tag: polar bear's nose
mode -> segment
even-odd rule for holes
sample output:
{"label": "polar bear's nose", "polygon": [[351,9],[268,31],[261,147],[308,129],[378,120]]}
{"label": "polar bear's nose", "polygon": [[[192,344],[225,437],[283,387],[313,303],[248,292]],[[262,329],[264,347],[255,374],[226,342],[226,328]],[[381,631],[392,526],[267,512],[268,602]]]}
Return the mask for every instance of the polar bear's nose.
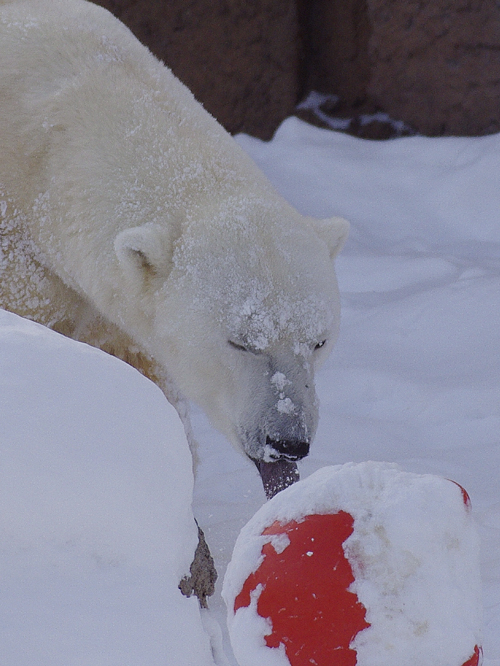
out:
{"label": "polar bear's nose", "polygon": [[293,440],[289,440],[285,439],[281,440],[275,440],[268,437],[265,443],[281,455],[279,456],[291,460],[299,460],[308,455],[310,446],[309,441]]}

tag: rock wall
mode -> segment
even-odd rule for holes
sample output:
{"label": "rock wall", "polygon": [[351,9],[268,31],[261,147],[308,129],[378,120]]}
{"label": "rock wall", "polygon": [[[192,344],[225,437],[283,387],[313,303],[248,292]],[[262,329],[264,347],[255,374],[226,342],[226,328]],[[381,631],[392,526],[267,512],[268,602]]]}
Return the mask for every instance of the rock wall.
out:
{"label": "rock wall", "polygon": [[304,0],[308,5],[307,87],[326,93],[333,93],[340,97],[338,112],[344,115],[381,110],[397,120],[403,120],[419,132],[428,135],[479,135],[500,131],[500,3],[493,0],[317,0]]}
{"label": "rock wall", "polygon": [[137,36],[183,80],[207,109],[232,133],[244,131],[264,139],[269,139],[282,120],[293,112],[297,103],[310,89],[337,95],[341,100],[332,113],[355,117],[363,113],[385,112],[395,120],[404,121],[420,133],[431,135],[482,135],[500,130],[500,1],[494,0],[96,0],[125,22]]}
{"label": "rock wall", "polygon": [[500,131],[500,2],[490,0],[366,0],[371,28],[368,49],[371,73],[367,88],[367,96],[392,116],[403,119],[425,135],[446,135],[450,134],[479,135]]}

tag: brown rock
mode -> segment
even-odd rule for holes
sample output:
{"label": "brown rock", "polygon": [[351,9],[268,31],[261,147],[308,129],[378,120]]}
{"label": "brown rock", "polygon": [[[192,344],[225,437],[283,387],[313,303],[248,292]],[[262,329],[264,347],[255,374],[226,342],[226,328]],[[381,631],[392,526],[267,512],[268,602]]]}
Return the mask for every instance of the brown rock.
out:
{"label": "brown rock", "polygon": [[369,44],[369,57],[372,63],[370,80],[367,88],[368,96],[393,117],[403,119],[424,134],[433,135],[455,134],[480,135],[500,130],[500,3],[489,0],[367,0],[371,29]]}
{"label": "brown rock", "polygon": [[298,20],[295,0],[168,0],[98,0],[97,4],[102,5],[122,20],[153,53],[167,64],[214,116],[232,133],[244,131],[264,139],[270,138],[281,121],[293,112],[297,100],[299,71]]}
{"label": "brown rock", "polygon": [[190,575],[183,578],[179,584],[179,588],[182,594],[187,597],[194,595],[198,598],[201,608],[208,608],[207,598],[214,593],[217,574],[213,559],[201,528],[198,525],[198,534],[199,540],[190,569]]}

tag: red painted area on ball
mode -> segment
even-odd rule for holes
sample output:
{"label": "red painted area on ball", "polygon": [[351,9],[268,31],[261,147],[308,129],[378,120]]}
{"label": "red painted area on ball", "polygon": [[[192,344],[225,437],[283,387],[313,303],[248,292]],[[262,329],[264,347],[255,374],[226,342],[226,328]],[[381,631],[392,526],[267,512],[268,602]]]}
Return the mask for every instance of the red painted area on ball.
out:
{"label": "red painted area on ball", "polygon": [[[470,497],[468,493],[465,489],[465,488],[455,481],[451,479],[448,480],[452,482],[452,483],[459,487],[460,491],[461,489],[462,497],[463,501],[466,507],[469,512],[471,509],[471,502]],[[468,663],[465,665],[463,666],[468,666]]]}
{"label": "red painted area on ball", "polygon": [[357,663],[356,651],[349,647],[358,632],[370,626],[365,619],[366,610],[354,593],[348,590],[355,578],[343,549],[343,543],[352,534],[354,519],[349,513],[341,511],[334,514],[308,515],[301,522],[291,521],[285,524],[275,522],[263,531],[264,535],[287,535],[290,544],[279,554],[269,542],[262,549],[263,561],[257,570],[247,578],[240,593],[235,600],[234,611],[251,603],[250,593],[261,584],[262,590],[257,602],[257,612],[261,617],[268,618],[272,624],[272,632],[264,638],[269,647],[276,648],[283,644],[291,666],[353,666]]}
{"label": "red painted area on ball", "polygon": [[467,662],[462,665],[464,666],[477,666],[481,663],[482,649],[481,647],[475,646],[474,650],[474,654],[472,656]]}

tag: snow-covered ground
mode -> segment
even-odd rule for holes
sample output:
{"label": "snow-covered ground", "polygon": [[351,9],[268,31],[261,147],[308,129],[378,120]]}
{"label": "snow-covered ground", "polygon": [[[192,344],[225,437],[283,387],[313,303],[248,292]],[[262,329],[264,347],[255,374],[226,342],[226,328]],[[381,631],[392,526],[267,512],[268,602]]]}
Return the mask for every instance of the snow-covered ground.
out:
{"label": "snow-covered ground", "polygon": [[[437,474],[457,481],[469,491],[481,538],[485,620],[484,644],[485,666],[500,666],[500,186],[500,135],[470,139],[413,137],[379,144],[316,128],[293,118],[286,121],[270,144],[240,135],[238,141],[259,164],[283,195],[303,213],[321,217],[339,214],[352,221],[352,235],[337,264],[343,307],[340,342],[317,378],[321,407],[319,430],[309,458],[300,464],[303,478],[325,465],[372,460],[395,462],[408,472]],[[156,388],[120,362],[88,349],[3,315],[4,333],[0,338],[0,666],[205,666],[211,663],[195,599],[179,598],[172,575],[186,569],[196,535],[188,507],[191,488],[188,456],[178,422]],[[195,485],[194,512],[204,530],[221,577],[209,606],[223,627],[229,664],[236,665],[228,643],[220,586],[239,531],[265,501],[257,470],[208,425],[203,415],[194,407],[193,418],[201,456]],[[58,423],[56,439],[49,437],[54,423]],[[183,636],[186,625],[192,630],[187,642]]]}

